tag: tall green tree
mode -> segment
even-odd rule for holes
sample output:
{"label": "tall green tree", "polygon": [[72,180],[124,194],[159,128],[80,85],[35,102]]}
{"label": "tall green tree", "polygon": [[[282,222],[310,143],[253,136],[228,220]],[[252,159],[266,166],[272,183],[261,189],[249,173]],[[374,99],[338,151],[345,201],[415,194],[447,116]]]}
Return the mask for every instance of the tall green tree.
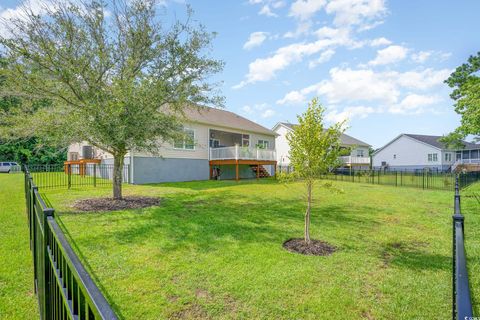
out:
{"label": "tall green tree", "polygon": [[324,114],[325,110],[319,103],[318,99],[314,98],[309,104],[307,109],[302,115],[298,116],[298,124],[292,131],[287,134],[287,138],[290,148],[290,162],[294,169],[295,178],[301,179],[305,183],[306,191],[307,207],[305,213],[304,238],[306,243],[310,243],[310,228],[311,210],[313,197],[312,192],[315,181],[322,175],[327,173],[339,165],[338,157],[342,154],[340,137],[344,130],[344,122],[337,123],[327,128],[324,123]]}
{"label": "tall green tree", "polygon": [[458,67],[445,82],[453,89],[450,97],[455,101],[454,105],[456,113],[461,114],[461,124],[455,131],[442,140],[445,142],[454,146],[461,144],[461,140],[468,135],[472,135],[479,136],[480,134],[480,51],[476,54],[469,57],[467,62]]}
{"label": "tall green tree", "polygon": [[42,108],[26,119],[14,119],[10,122],[23,133],[59,140],[65,143],[84,141],[114,156],[113,191],[114,200],[122,197],[122,169],[127,152],[131,150],[155,152],[163,141],[171,141],[181,134],[181,122],[184,108],[194,105],[222,105],[224,99],[217,94],[216,85],[207,79],[222,69],[224,63],[209,57],[209,48],[214,35],[192,20],[192,10],[188,9],[186,21],[174,21],[170,26],[159,20],[158,4],[156,0],[85,0],[80,2],[71,0],[49,0],[39,16],[27,7],[21,18],[8,20],[2,25],[8,32],[0,41],[5,49],[9,90],[16,94],[38,99],[48,99],[52,104],[52,108]]}

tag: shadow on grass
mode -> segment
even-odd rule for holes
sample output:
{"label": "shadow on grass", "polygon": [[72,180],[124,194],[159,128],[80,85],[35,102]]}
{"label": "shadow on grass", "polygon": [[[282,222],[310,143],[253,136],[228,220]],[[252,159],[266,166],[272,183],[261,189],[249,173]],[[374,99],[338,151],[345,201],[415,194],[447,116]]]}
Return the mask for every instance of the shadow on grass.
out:
{"label": "shadow on grass", "polygon": [[450,256],[429,253],[427,249],[428,244],[421,242],[396,242],[394,243],[390,243],[385,246],[382,252],[382,260],[386,266],[390,265],[415,270],[450,270],[452,261]]}
{"label": "shadow on grass", "polygon": [[[183,198],[176,196],[165,197],[161,207],[152,208],[150,214],[133,216],[127,214],[122,218],[121,213],[115,213],[114,223],[119,220],[131,220],[131,223],[127,221],[127,228],[120,230],[106,230],[107,234],[95,235],[89,235],[85,241],[92,245],[107,237],[123,244],[128,243],[137,244],[157,239],[166,240],[161,246],[162,252],[170,252],[184,248],[194,248],[200,252],[207,252],[217,250],[229,243],[248,245],[253,243],[276,244],[280,246],[287,238],[302,236],[304,206],[302,202],[285,199],[251,199],[253,204],[239,202],[238,194],[226,190],[220,195],[207,195],[201,194]],[[349,230],[359,238],[363,231],[377,227],[379,223],[373,214],[365,216],[364,212],[374,212],[374,207],[361,206],[346,209],[339,205],[325,205],[314,209],[312,225],[321,225],[321,228],[334,230],[340,226]],[[354,244],[345,249],[355,249]]]}
{"label": "shadow on grass", "polygon": [[238,181],[232,180],[216,180],[181,182],[170,182],[150,184],[144,184],[141,186],[146,186],[154,188],[159,188],[166,187],[171,188],[191,190],[200,191],[220,188],[241,186],[246,185],[253,185],[257,184],[261,185],[270,184],[278,184],[279,182],[273,178],[263,178],[261,179],[242,179]]}

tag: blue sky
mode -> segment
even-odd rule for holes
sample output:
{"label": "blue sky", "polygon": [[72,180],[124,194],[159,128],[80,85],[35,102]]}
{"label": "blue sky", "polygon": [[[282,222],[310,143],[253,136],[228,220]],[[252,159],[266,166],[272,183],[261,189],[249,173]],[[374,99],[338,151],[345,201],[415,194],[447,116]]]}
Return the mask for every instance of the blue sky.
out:
{"label": "blue sky", "polygon": [[[442,82],[455,68],[480,49],[480,19],[476,16],[480,10],[480,1],[451,1],[443,0],[401,1],[365,0],[246,0],[236,1],[188,0],[195,12],[195,17],[211,31],[216,31],[218,35],[213,44],[213,55],[226,63],[225,70],[215,78],[224,81],[221,90],[226,99],[226,108],[270,128],[279,121],[296,122],[296,115],[304,111],[308,100],[316,95],[327,109],[326,118],[329,123],[349,118],[347,133],[378,147],[386,143],[401,133],[412,133],[441,135],[452,131],[459,123],[459,118],[454,112],[449,95],[450,89]],[[182,16],[186,9],[183,1],[164,0],[168,15]],[[1,0],[0,16],[18,5],[18,1]]]}

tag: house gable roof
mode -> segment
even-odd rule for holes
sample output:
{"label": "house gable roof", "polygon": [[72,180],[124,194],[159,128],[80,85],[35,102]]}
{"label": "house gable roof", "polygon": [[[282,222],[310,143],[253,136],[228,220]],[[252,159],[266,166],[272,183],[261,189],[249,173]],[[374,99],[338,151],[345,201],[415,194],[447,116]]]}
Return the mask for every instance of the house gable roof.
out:
{"label": "house gable roof", "polygon": [[[425,135],[413,134],[401,134],[382,147],[376,150],[374,154],[376,154],[397,140],[401,137],[404,136],[408,137],[412,139],[431,146],[440,150],[452,150],[439,140],[444,136]],[[464,141],[461,142],[465,145],[463,149],[480,149],[480,145],[475,144]]]}
{"label": "house gable roof", "polygon": [[271,130],[241,116],[229,111],[210,107],[194,107],[185,109],[185,117],[191,121],[201,123],[236,129],[269,135],[276,136],[276,133]]}
{"label": "house gable roof", "polygon": [[[340,138],[342,146],[343,145],[349,145],[362,146],[368,147],[372,146],[364,142],[346,134],[342,134]],[[278,122],[273,128],[275,131],[277,127],[281,125],[286,127],[288,129],[293,130],[297,125],[298,124],[294,124],[285,122]]]}

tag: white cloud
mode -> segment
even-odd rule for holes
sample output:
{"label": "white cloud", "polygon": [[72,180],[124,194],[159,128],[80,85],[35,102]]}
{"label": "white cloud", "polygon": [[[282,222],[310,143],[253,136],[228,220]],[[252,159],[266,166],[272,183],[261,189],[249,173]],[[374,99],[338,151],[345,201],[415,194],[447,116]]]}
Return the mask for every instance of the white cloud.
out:
{"label": "white cloud", "polygon": [[278,17],[278,15],[272,12],[269,5],[267,4],[265,4],[261,9],[259,12],[259,15],[263,15],[273,17]]}
{"label": "white cloud", "polygon": [[268,33],[266,32],[254,32],[250,34],[249,38],[243,47],[244,49],[249,50],[255,47],[259,46],[267,39]]}
{"label": "white cloud", "polygon": [[396,77],[399,85],[406,88],[412,89],[425,90],[441,84],[448,78],[452,71],[453,70],[448,69],[444,69],[436,70],[429,68],[419,71],[409,71],[402,73],[393,73],[391,77]]}
{"label": "white cloud", "polygon": [[326,2],[325,0],[297,0],[291,4],[289,15],[302,20],[306,20],[312,17],[314,14],[325,6]]}
{"label": "white cloud", "polygon": [[362,119],[367,117],[370,114],[377,112],[377,110],[372,107],[358,106],[354,106],[350,107],[346,107],[343,111],[333,110],[329,112],[325,115],[325,119],[330,122],[341,122],[345,120],[349,121],[354,118],[358,118]]}
{"label": "white cloud", "polygon": [[413,53],[411,57],[413,61],[419,63],[423,63],[430,58],[430,56],[434,53],[431,51],[421,51],[417,53]]}
{"label": "white cloud", "polygon": [[374,47],[388,45],[392,44],[392,42],[384,37],[379,37],[381,38],[377,38],[370,41],[370,46]]}
{"label": "white cloud", "polygon": [[246,105],[241,108],[241,110],[244,115],[252,117],[256,115],[260,115],[260,117],[265,119],[273,117],[277,113],[266,103],[258,103],[260,104],[255,104],[251,106],[250,105]]}
{"label": "white cloud", "polygon": [[[324,97],[329,104],[369,102],[377,102],[383,105],[390,106],[398,104],[402,96],[402,89],[415,90],[426,90],[442,84],[451,71],[446,69],[439,70],[427,69],[419,71],[398,72],[394,71],[382,72],[375,72],[369,69],[332,68],[330,71],[330,79],[322,81],[299,90],[291,91],[286,94],[283,98],[277,101],[277,104],[301,104],[308,100],[309,96],[313,94]],[[407,101],[403,103],[402,107],[406,106]]]}
{"label": "white cloud", "polygon": [[371,60],[368,64],[373,66],[384,65],[393,63],[401,61],[407,57],[408,49],[402,46],[396,45],[392,45],[384,49],[378,50],[375,59]]}
{"label": "white cloud", "polygon": [[387,12],[384,0],[331,0],[326,6],[326,12],[329,14],[334,14],[334,24],[338,26],[355,25],[363,26],[363,28],[370,29],[379,23],[379,19],[383,18]]}
{"label": "white cloud", "polygon": [[249,71],[245,80],[233,87],[235,90],[249,84],[261,81],[268,81],[275,77],[276,73],[277,72],[284,69],[294,62],[298,62],[302,60],[304,56],[309,56],[319,52],[335,43],[335,40],[324,39],[309,43],[295,43],[278,49],[273,56],[266,58],[259,58],[249,64]]}
{"label": "white cloud", "polygon": [[434,95],[423,95],[411,93],[404,97],[400,103],[390,106],[388,110],[392,113],[397,114],[416,114],[424,112],[426,106],[430,106],[437,103],[442,100],[440,96]]}
{"label": "white cloud", "polygon": [[309,93],[308,92],[296,91],[292,91],[288,93],[284,96],[284,97],[276,102],[276,103],[281,105],[288,104],[298,105],[303,103],[307,101],[305,95]]}
{"label": "white cloud", "polygon": [[327,50],[321,53],[319,58],[310,62],[309,64],[309,68],[313,68],[320,64],[327,62],[332,58],[335,53],[335,50],[331,49],[327,49]]}
{"label": "white cloud", "polygon": [[273,12],[272,8],[274,9],[278,9],[284,7],[286,3],[285,2],[284,0],[249,0],[249,4],[256,5],[261,5],[261,8],[258,13],[259,15],[263,15],[273,17],[278,17],[278,15],[277,14]]}
{"label": "white cloud", "polygon": [[268,109],[264,111],[261,116],[263,118],[269,118],[273,117],[276,113],[273,109]]}
{"label": "white cloud", "polygon": [[312,22],[310,21],[305,21],[298,24],[296,30],[287,32],[284,34],[284,38],[296,38],[302,35],[308,34],[311,28],[312,24]]}

